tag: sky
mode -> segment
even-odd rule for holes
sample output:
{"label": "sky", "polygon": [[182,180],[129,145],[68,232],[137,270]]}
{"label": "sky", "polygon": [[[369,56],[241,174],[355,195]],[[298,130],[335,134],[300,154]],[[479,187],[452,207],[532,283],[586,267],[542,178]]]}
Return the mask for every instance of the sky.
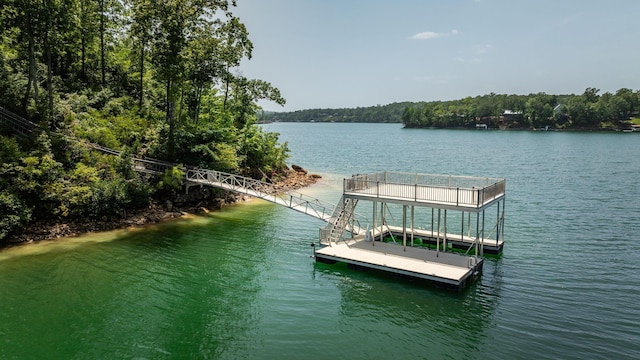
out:
{"label": "sky", "polygon": [[254,46],[252,58],[241,63],[240,71],[245,77],[267,81],[280,90],[287,102],[285,106],[263,101],[259,103],[267,111],[290,111],[319,108],[348,108],[384,105],[395,102],[452,100],[492,93],[521,94],[544,92],[551,94],[581,94],[588,86],[612,93],[621,88],[640,89],[640,1],[636,0],[238,0],[233,12],[246,26]]}

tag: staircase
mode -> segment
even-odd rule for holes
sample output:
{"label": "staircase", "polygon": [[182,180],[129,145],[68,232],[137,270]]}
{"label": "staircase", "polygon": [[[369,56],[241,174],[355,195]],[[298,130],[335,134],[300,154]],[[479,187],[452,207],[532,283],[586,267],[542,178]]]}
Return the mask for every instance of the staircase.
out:
{"label": "staircase", "polygon": [[320,230],[320,244],[332,246],[331,245],[341,240],[345,232],[348,228],[353,233],[360,233],[360,227],[352,224],[352,219],[354,219],[354,211],[357,204],[357,199],[346,198],[342,197],[340,200],[326,226]]}

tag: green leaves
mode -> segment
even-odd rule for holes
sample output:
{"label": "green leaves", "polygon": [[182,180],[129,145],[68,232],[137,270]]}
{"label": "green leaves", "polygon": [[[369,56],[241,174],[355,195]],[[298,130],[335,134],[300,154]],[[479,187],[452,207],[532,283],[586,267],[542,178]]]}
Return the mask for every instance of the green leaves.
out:
{"label": "green leaves", "polygon": [[[441,102],[439,101],[410,106],[403,113],[402,120],[406,127],[474,127],[477,122],[488,123],[492,127],[504,126],[527,127],[540,127],[548,125],[561,127],[578,128],[589,128],[596,129],[607,123],[616,125],[627,120],[640,111],[640,92],[624,88],[619,90],[615,94],[607,93],[598,96],[599,89],[588,87],[582,95],[554,95],[543,93],[524,95],[506,95],[492,94],[459,100]],[[511,110],[511,114],[518,114],[517,123],[506,121],[503,117],[505,110]]]}
{"label": "green leaves", "polygon": [[[176,167],[160,178],[141,177],[134,171],[131,156],[161,158],[165,160],[227,171],[260,174],[284,168],[289,149],[277,143],[277,135],[262,132],[255,124],[258,100],[269,100],[283,105],[285,101],[278,89],[266,81],[245,78],[237,71],[241,62],[252,57],[253,46],[246,27],[230,10],[236,5],[236,0],[44,0],[40,1],[10,0],[3,4],[0,17],[0,104],[48,130],[34,132],[34,136],[19,142],[0,135],[0,239],[33,219],[81,218],[87,216],[119,216],[124,210],[145,206],[154,191],[179,191],[184,174]],[[88,142],[123,152],[121,157],[97,153]]]}
{"label": "green leaves", "polygon": [[160,189],[172,191],[176,191],[181,189],[185,176],[184,171],[179,167],[175,166],[166,170],[163,176],[163,180],[159,182],[158,187]]}
{"label": "green leaves", "polygon": [[17,195],[7,191],[2,191],[0,194],[0,242],[6,237],[13,232],[18,231],[31,219],[31,209],[25,205]]}

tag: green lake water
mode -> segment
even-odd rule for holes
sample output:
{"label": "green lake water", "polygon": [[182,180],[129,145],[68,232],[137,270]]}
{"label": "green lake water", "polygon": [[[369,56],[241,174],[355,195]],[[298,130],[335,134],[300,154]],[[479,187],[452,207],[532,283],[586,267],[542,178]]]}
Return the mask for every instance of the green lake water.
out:
{"label": "green lake water", "polygon": [[336,265],[316,264],[310,256],[322,221],[260,200],[237,204],[207,215],[134,230],[115,231],[0,250],[0,359],[206,358],[233,359],[640,359],[640,138],[639,134],[436,130],[407,130],[396,124],[313,124],[275,123],[263,127],[280,133],[292,151],[292,162],[324,176],[320,183],[303,190],[308,194],[335,203],[340,197],[343,176],[384,170],[507,178],[505,252],[499,259],[487,259],[481,279],[461,294]]}

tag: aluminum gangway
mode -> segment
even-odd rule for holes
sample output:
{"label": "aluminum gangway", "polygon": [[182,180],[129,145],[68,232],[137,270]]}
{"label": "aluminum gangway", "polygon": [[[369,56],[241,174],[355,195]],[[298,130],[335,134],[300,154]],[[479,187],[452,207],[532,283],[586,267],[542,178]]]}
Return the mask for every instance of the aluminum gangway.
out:
{"label": "aluminum gangway", "polygon": [[186,173],[186,179],[189,183],[210,186],[250,196],[268,201],[317,218],[326,222],[331,221],[334,210],[334,206],[319,199],[294,191],[288,191],[284,192],[282,188],[277,185],[234,174],[219,171],[204,169],[188,169]]}

